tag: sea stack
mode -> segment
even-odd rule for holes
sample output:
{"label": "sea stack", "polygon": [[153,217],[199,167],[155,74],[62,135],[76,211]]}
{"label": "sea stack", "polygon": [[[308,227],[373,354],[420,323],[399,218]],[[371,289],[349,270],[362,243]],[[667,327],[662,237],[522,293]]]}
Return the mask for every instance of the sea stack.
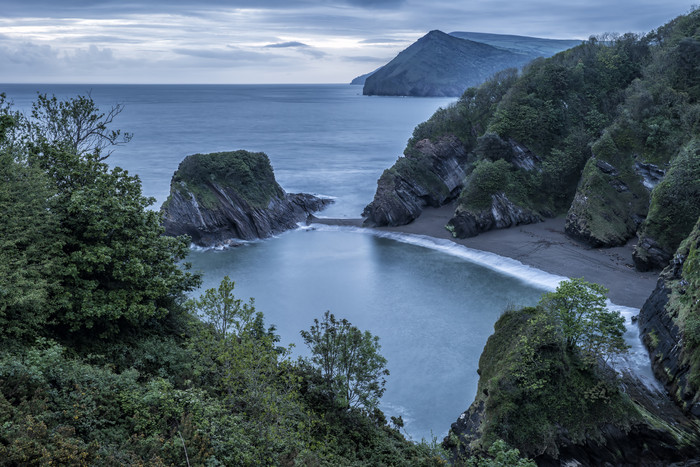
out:
{"label": "sea stack", "polygon": [[250,240],[267,237],[294,228],[311,213],[321,210],[333,201],[304,193],[294,194],[286,193],[275,179],[272,167],[266,154],[239,150],[237,151],[189,155],[181,162],[171,181],[170,195],[161,208],[166,236],[189,235],[194,243],[201,246],[215,246],[230,243],[232,239]]}

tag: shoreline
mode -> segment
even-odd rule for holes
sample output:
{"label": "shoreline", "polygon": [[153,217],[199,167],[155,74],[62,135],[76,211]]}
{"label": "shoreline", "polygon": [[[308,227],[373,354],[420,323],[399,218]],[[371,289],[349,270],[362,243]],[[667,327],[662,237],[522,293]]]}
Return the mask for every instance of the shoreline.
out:
{"label": "shoreline", "polygon": [[[524,264],[552,274],[574,278],[583,277],[586,281],[598,283],[609,289],[608,298],[615,304],[640,309],[657,284],[658,272],[639,272],[634,268],[632,257],[635,241],[631,239],[625,246],[610,248],[594,248],[570,238],[564,232],[565,219],[561,217],[548,219],[543,222],[489,231],[470,238],[456,239],[444,227],[454,212],[454,204],[449,204],[438,208],[425,208],[422,214],[411,223],[403,226],[366,228],[369,230],[413,234],[448,240],[472,249],[490,252],[519,261]],[[362,219],[334,219],[311,216],[307,222],[321,224],[354,227],[362,227]]]}

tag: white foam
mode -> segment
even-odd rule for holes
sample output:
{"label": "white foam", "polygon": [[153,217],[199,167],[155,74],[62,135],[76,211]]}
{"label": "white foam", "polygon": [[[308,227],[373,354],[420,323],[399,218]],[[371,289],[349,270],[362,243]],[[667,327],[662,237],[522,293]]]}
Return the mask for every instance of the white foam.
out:
{"label": "white foam", "polygon": [[331,226],[323,224],[312,224],[305,227],[323,231],[346,231],[372,235],[381,238],[385,238],[430,249],[454,256],[515,278],[541,289],[553,291],[561,281],[569,279],[566,277],[552,274],[524,264],[520,261],[493,253],[470,248],[455,243],[449,240],[414,234],[378,231],[373,229],[345,226]]}
{"label": "white foam", "polygon": [[[551,291],[555,290],[560,282],[570,278],[548,273],[511,258],[501,256],[494,253],[472,249],[455,243],[451,241],[422,235],[379,231],[372,229],[342,226],[332,226],[321,224],[312,224],[304,228],[322,231],[347,231],[373,235],[442,252],[519,279],[538,288]],[[618,371],[626,371],[634,375],[648,388],[653,391],[663,391],[661,384],[655,379],[651,367],[649,355],[640,338],[638,326],[632,322],[632,316],[639,314],[639,309],[614,304],[609,299],[606,304],[609,309],[619,311],[626,321],[626,327],[625,340],[630,347],[629,353],[616,359],[614,364]]]}

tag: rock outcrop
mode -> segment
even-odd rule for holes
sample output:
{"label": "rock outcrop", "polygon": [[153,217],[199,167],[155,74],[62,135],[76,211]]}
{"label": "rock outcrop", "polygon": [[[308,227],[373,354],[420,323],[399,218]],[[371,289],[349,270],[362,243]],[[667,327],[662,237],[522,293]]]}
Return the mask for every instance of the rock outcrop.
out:
{"label": "rock outcrop", "polygon": [[307,194],[287,194],[275,180],[273,171],[268,158],[264,153],[252,153],[244,151],[207,154],[195,154],[185,158],[172,178],[170,195],[161,208],[166,235],[189,235],[194,243],[201,246],[210,246],[227,243],[234,239],[250,240],[267,237],[295,227],[311,213],[322,209],[332,201]]}
{"label": "rock outcrop", "polygon": [[669,170],[653,190],[648,214],[637,233],[639,240],[633,254],[635,266],[642,271],[665,268],[681,242],[690,232],[700,213],[700,138],[695,138],[683,147],[671,163]]}
{"label": "rock outcrop", "polygon": [[466,149],[459,139],[453,136],[439,137],[435,142],[428,139],[419,141],[389,169],[385,170],[378,182],[378,187],[373,200],[362,212],[366,226],[394,226],[408,224],[420,215],[424,206],[439,207],[454,199],[459,193],[463,185],[468,158]]}
{"label": "rock outcrop", "polygon": [[663,382],[669,393],[683,410],[700,418],[700,218],[691,234],[680,246],[669,265],[662,271],[655,289],[640,311],[639,318],[640,334],[645,345],[649,350],[654,372],[658,379]]}
{"label": "rock outcrop", "polygon": [[541,216],[529,210],[516,205],[508,199],[505,193],[499,193],[491,196],[492,200],[490,208],[479,211],[463,210],[457,209],[455,215],[447,224],[447,229],[451,231],[455,237],[460,238],[472,237],[484,232],[494,229],[500,229],[507,228],[523,224],[529,224],[543,221]]}
{"label": "rock outcrop", "polygon": [[688,418],[662,394],[652,392],[632,376],[626,375],[621,380],[606,366],[582,362],[574,351],[565,348],[555,326],[538,308],[527,308],[522,310],[505,312],[495,325],[495,332],[488,340],[479,362],[479,383],[474,403],[453,424],[443,444],[452,453],[453,461],[464,462],[470,457],[484,455],[494,442],[501,439],[541,466],[580,465],[648,465],[661,466],[697,459],[700,454],[700,433],[696,422]]}
{"label": "rock outcrop", "polygon": [[[623,245],[634,236],[647,211],[649,195],[637,174],[631,161],[617,158],[617,153],[605,156],[597,155],[589,159],[583,171],[579,185],[566,217],[565,231],[569,235],[594,247],[611,247]],[[604,142],[593,147],[603,153],[616,150],[605,148]],[[614,145],[613,141],[608,141],[609,145]]]}

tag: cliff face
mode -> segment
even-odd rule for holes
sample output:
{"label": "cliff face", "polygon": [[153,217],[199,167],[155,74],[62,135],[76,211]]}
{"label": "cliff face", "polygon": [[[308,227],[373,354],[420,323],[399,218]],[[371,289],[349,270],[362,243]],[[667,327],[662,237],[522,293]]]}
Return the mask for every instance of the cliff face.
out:
{"label": "cliff face", "polygon": [[[466,176],[449,196],[459,200],[453,218],[446,227],[459,237],[471,236],[495,228],[505,228],[555,215],[566,215],[566,234],[596,248],[623,245],[635,237],[639,240],[632,259],[639,270],[663,269],[700,214],[700,139],[696,136],[700,123],[700,77],[696,69],[700,48],[700,9],[675,19],[642,38],[629,34],[605,44],[593,39],[550,58],[532,60],[514,80],[500,73],[477,88],[468,89],[454,105],[440,110],[417,128],[404,153],[413,154],[416,141],[430,140],[433,144],[452,136],[462,143],[468,163],[460,167]],[[445,196],[439,183],[421,183],[432,176],[428,163],[423,174],[419,170],[400,170],[401,159],[380,180],[374,203],[381,213],[375,215],[371,204],[366,211],[370,224],[391,225],[409,222],[419,215],[422,206],[434,203],[423,201]],[[437,33],[418,41],[425,44],[444,39]]]}
{"label": "cliff face", "polygon": [[427,139],[419,141],[405,157],[400,158],[394,166],[383,173],[378,182],[378,187],[373,201],[364,209],[365,225],[376,226],[395,226],[409,223],[420,215],[424,206],[438,207],[455,198],[461,190],[467,163],[467,155],[463,144],[454,136],[438,138],[434,143]]}
{"label": "cliff face", "polygon": [[[683,416],[677,408],[630,377],[619,381],[609,369],[584,363],[572,351],[562,347],[562,340],[553,325],[535,307],[516,311],[508,311],[496,322],[494,334],[489,338],[479,361],[479,383],[475,400],[453,425],[443,445],[451,451],[454,460],[464,461],[473,456],[483,455],[494,442],[500,439],[540,465],[665,465],[697,458],[700,453],[697,425]],[[619,389],[625,386],[625,394]]]}
{"label": "cliff face", "polygon": [[172,179],[170,195],[161,208],[166,235],[189,235],[194,243],[201,246],[209,246],[224,243],[231,239],[248,240],[267,237],[295,227],[311,213],[322,209],[332,201],[307,194],[288,194],[276,183],[269,160],[265,154],[237,151],[221,153],[189,155],[181,164]]}
{"label": "cliff face", "polygon": [[700,417],[700,229],[700,218],[691,234],[680,246],[669,265],[661,273],[656,288],[641,310],[639,317],[640,332],[644,343],[649,350],[655,375],[662,381],[673,398],[682,409],[696,417]]}

